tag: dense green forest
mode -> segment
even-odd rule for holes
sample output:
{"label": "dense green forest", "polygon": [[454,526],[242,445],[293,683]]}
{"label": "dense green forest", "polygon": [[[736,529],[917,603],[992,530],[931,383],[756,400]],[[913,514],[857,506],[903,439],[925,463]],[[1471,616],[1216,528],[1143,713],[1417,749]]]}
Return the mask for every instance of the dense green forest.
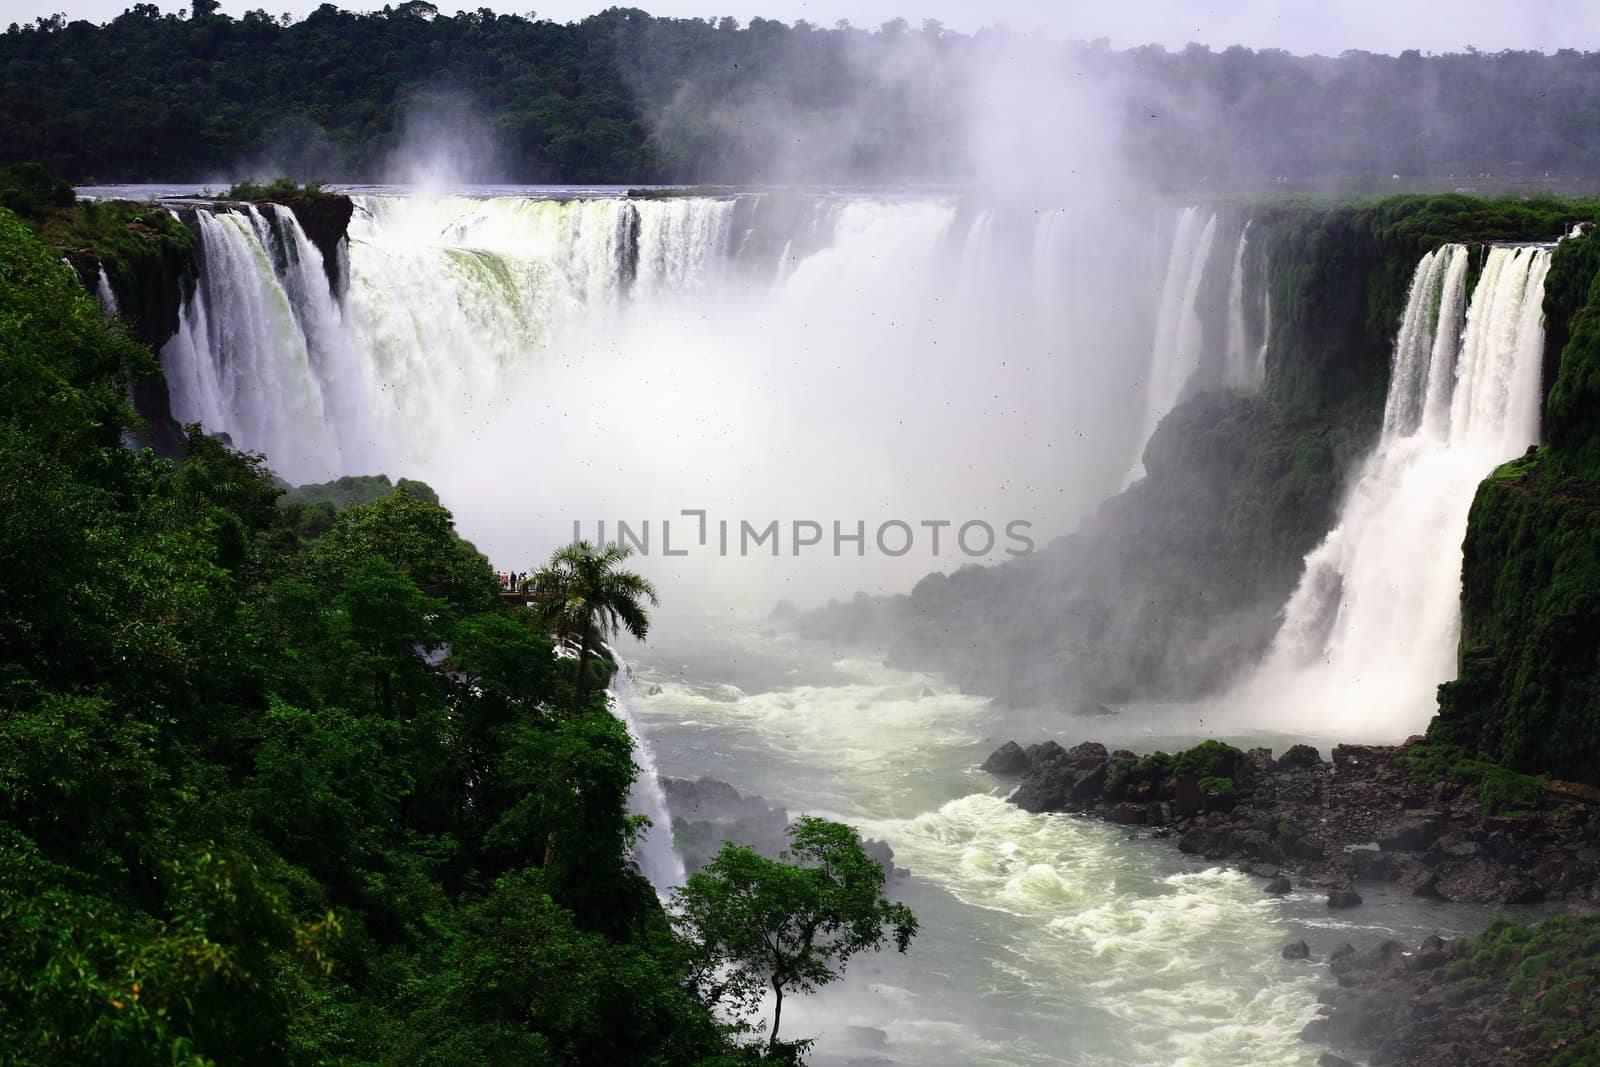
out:
{"label": "dense green forest", "polygon": [[[915,30],[899,19],[874,30],[780,22],[654,18],[639,10],[613,8],[570,25],[479,10],[446,15],[422,0],[357,15],[326,4],[298,22],[255,11],[237,19],[216,13],[214,0],[198,0],[182,15],[139,3],[105,25],[45,18],[0,34],[0,163],[37,160],[78,182],[294,176],[349,181],[390,177],[396,152],[447,130],[462,144],[469,178],[482,181],[637,182],[884,179],[964,180],[976,172],[973,144],[998,121],[1062,108],[1067,86],[1095,86],[1089,103],[1139,173],[1173,182],[1343,175],[1458,175],[1488,171],[1506,177],[1600,170],[1600,52],[1296,56],[1280,51],[1142,48],[1118,52],[1101,42],[1054,43],[997,30],[962,36],[930,22]],[[990,81],[1002,69],[1020,80],[998,90]]]}
{"label": "dense green forest", "polygon": [[494,575],[424,485],[366,480],[282,499],[260,456],[236,452],[191,427],[179,464],[121,445],[132,418],[125,387],[153,367],[151,352],[102,315],[68,268],[8,211],[0,209],[0,699],[0,1060],[9,1063],[218,1064],[301,1063],[731,1063],[743,1056],[694,991],[692,951],[626,857],[639,824],[626,807],[635,767],[626,730],[597,691],[577,702],[572,671],[530,609],[503,606]]}

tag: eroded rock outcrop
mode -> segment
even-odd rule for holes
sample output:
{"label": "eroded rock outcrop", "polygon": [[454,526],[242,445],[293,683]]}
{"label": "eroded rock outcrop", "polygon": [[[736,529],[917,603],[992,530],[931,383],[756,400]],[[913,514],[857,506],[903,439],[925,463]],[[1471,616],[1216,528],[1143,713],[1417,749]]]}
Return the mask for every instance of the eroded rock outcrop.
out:
{"label": "eroded rock outcrop", "polygon": [[[775,857],[789,845],[787,830],[791,821],[787,810],[757,795],[742,795],[729,783],[709,777],[694,779],[663,777],[661,783],[667,806],[672,817],[675,844],[687,870],[690,874],[704,866],[727,841],[748,846],[767,856]],[[863,839],[866,853],[881,864],[890,878],[906,876],[907,870],[895,866],[893,849],[884,841]]]}
{"label": "eroded rock outcrop", "polygon": [[[1293,883],[1326,892],[1330,907],[1357,907],[1361,882],[1393,884],[1403,892],[1448,900],[1501,904],[1557,899],[1600,908],[1600,792],[1591,798],[1580,785],[1508,775],[1464,783],[1437,770],[1450,753],[1416,739],[1405,746],[1338,745],[1327,762],[1314,750],[1298,745],[1276,761],[1264,749],[1247,753],[1214,741],[1176,755],[1112,753],[1093,741],[1066,748],[1051,740],[1027,748],[1008,742],[987,763],[1019,778],[1010,800],[1029,811],[1081,813],[1171,839],[1185,853],[1236,865],[1266,879],[1267,893],[1288,893]],[[1496,813],[1496,805],[1519,808]]]}

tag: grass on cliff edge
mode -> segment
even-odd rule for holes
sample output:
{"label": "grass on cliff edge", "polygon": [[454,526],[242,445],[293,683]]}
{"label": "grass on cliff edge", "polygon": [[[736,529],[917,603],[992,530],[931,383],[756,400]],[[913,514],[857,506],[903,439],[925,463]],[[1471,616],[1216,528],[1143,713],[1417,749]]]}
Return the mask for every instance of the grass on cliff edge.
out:
{"label": "grass on cliff edge", "polygon": [[301,184],[287,177],[282,177],[266,183],[260,183],[248,180],[237,182],[217,198],[224,200],[256,200],[317,199],[331,195],[323,181],[311,181]]}
{"label": "grass on cliff edge", "polygon": [[1520,773],[1472,755],[1462,748],[1442,743],[1423,743],[1412,747],[1397,757],[1396,763],[1416,780],[1428,785],[1444,782],[1458,786],[1478,798],[1483,814],[1487,816],[1518,817],[1531,815],[1534,811],[1548,805],[1543,788],[1543,778]]}

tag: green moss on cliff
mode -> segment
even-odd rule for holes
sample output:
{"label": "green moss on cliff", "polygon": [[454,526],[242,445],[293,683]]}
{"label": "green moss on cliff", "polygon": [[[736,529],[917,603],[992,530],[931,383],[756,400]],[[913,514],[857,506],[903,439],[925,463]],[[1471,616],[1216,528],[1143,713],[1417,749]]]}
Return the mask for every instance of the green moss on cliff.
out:
{"label": "green moss on cliff", "polygon": [[1485,994],[1493,999],[1497,1020],[1538,1058],[1530,1061],[1561,1067],[1580,1067],[1600,1062],[1600,941],[1600,917],[1554,917],[1532,927],[1500,920],[1463,946],[1462,956],[1445,975],[1460,990],[1459,1003]]}
{"label": "green moss on cliff", "polygon": [[1440,711],[1429,737],[1460,744],[1518,770],[1600,784],[1600,602],[1600,251],[1593,236],[1564,242],[1555,255],[1546,290],[1547,319],[1569,335],[1547,405],[1546,446],[1499,468],[1477,489],[1463,546],[1462,623],[1458,678],[1440,688]]}
{"label": "green moss on cliff", "polygon": [[156,349],[176,331],[182,301],[197,279],[196,239],[193,233],[168,212],[154,205],[130,202],[82,200],[33,221],[34,230],[45,243],[68,259],[88,285],[103,267],[121,311],[140,340]]}

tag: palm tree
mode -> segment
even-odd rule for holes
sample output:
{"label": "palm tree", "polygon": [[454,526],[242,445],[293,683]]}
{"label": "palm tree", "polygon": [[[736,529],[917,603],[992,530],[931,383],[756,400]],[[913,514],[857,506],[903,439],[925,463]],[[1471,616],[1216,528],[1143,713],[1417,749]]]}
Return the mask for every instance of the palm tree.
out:
{"label": "palm tree", "polygon": [[650,621],[643,605],[647,601],[652,607],[659,604],[656,590],[649,581],[635,573],[618,569],[618,565],[632,555],[632,547],[610,543],[599,548],[581,539],[554,552],[548,566],[531,576],[530,587],[548,624],[561,639],[577,645],[579,652],[575,710],[582,710],[590,663],[604,638],[616,638],[623,630],[639,641],[647,636]]}

